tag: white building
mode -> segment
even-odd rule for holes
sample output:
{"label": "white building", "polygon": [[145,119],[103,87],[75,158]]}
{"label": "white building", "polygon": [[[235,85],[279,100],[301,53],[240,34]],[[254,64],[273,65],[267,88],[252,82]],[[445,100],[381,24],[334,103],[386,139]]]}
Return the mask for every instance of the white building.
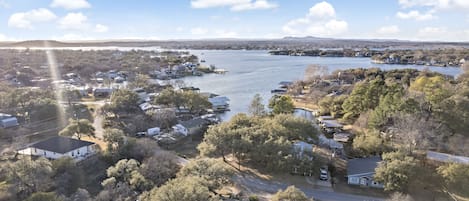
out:
{"label": "white building", "polygon": [[67,156],[71,157],[78,161],[83,159],[95,153],[95,143],[66,137],[57,136],[41,141],[37,142],[28,146],[28,147],[18,151],[19,155],[20,154],[35,156],[42,156],[49,159],[56,159]]}

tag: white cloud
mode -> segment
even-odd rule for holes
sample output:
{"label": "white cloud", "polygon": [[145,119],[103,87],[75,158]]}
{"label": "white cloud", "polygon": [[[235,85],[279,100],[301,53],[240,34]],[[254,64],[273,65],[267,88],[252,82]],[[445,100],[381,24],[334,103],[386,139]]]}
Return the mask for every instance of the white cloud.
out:
{"label": "white cloud", "polygon": [[238,33],[233,31],[221,30],[216,30],[215,33],[216,33],[216,37],[223,38],[234,38],[238,36]]}
{"label": "white cloud", "polygon": [[73,10],[86,8],[90,8],[92,6],[86,1],[88,0],[53,0],[53,2],[49,5],[54,8],[59,7],[69,10]]}
{"label": "white cloud", "polygon": [[241,4],[233,5],[231,8],[231,10],[236,11],[253,10],[270,9],[277,8],[278,6],[277,4],[269,2],[266,0],[255,0],[257,1]]}
{"label": "white cloud", "polygon": [[446,10],[450,9],[461,10],[465,10],[469,9],[469,1],[467,0],[398,0],[400,6],[404,8],[419,7],[428,7],[437,10]]}
{"label": "white cloud", "polygon": [[322,18],[335,17],[335,10],[332,5],[324,1],[314,5],[314,6],[309,9],[309,11],[308,15],[310,15],[316,17]]}
{"label": "white cloud", "polygon": [[101,24],[96,24],[95,27],[95,32],[102,33],[107,32],[109,29],[109,27]]}
{"label": "white cloud", "polygon": [[430,11],[426,13],[420,13],[420,12],[416,10],[412,10],[412,11],[407,12],[409,13],[399,12],[396,15],[396,16],[401,19],[413,19],[419,21],[429,20],[437,18],[435,17],[437,16],[433,16],[432,11]]}
{"label": "white cloud", "polygon": [[376,32],[377,34],[382,35],[393,35],[401,32],[400,31],[400,30],[398,26],[396,25],[392,25],[388,26],[384,26],[379,28]]}
{"label": "white cloud", "polygon": [[184,31],[184,28],[180,26],[178,28],[177,26],[175,30],[178,32],[180,32]]}
{"label": "white cloud", "polygon": [[194,28],[191,29],[191,34],[194,35],[203,35],[208,33],[208,30],[204,28],[198,27]]}
{"label": "white cloud", "polygon": [[82,12],[79,12],[75,13],[69,13],[64,17],[59,20],[59,26],[61,29],[72,30],[87,30],[90,26],[87,21],[88,21],[87,15],[86,17]]}
{"label": "white cloud", "polygon": [[32,29],[34,28],[33,23],[40,22],[47,22],[56,19],[57,17],[55,14],[47,9],[43,8],[38,8],[40,9],[35,9],[25,12],[21,12],[15,13],[11,15],[8,21],[8,26],[13,27],[27,29]]}
{"label": "white cloud", "polygon": [[273,3],[268,0],[191,0],[191,6],[194,8],[204,8],[225,7],[229,7],[233,11],[257,10],[264,9],[272,9],[278,7],[277,3]]}
{"label": "white cloud", "polygon": [[332,5],[324,1],[314,5],[314,6],[309,9],[309,13],[303,18],[294,19],[285,24],[282,28],[285,33],[291,35],[303,35],[326,36],[331,36],[340,34],[346,32],[348,29],[348,23],[343,20],[336,19],[336,14],[335,10]]}

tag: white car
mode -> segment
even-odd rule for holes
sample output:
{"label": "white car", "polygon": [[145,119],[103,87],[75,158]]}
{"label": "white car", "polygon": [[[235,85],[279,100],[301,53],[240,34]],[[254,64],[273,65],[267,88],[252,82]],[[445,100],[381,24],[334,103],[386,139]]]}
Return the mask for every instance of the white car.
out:
{"label": "white car", "polygon": [[319,176],[320,180],[322,180],[327,181],[329,178],[328,167],[326,166],[322,166],[320,169],[320,178]]}

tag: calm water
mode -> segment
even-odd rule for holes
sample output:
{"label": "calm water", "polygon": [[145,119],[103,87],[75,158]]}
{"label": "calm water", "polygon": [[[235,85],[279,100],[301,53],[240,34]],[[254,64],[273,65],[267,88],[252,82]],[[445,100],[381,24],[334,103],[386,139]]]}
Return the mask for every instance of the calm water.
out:
{"label": "calm water", "polygon": [[[393,69],[414,68],[422,70],[426,66],[408,65],[396,65],[372,64],[369,58],[348,58],[326,57],[302,57],[280,56],[272,56],[266,51],[216,50],[192,50],[191,53],[196,55],[201,59],[206,60],[206,65],[212,64],[219,68],[227,69],[229,72],[223,75],[213,74],[205,75],[201,77],[188,77],[183,79],[187,84],[195,87],[199,87],[201,91],[212,92],[220,95],[227,96],[230,100],[230,109],[232,110],[221,115],[222,120],[227,120],[236,113],[247,112],[248,107],[254,95],[258,93],[262,96],[266,105],[271,95],[270,90],[277,88],[279,81],[293,81],[303,78],[305,68],[311,64],[317,64],[328,67],[331,72],[335,70],[361,67],[365,68],[376,67],[386,70]],[[460,73],[460,68],[426,67],[431,70],[439,72],[444,74],[456,76]]]}

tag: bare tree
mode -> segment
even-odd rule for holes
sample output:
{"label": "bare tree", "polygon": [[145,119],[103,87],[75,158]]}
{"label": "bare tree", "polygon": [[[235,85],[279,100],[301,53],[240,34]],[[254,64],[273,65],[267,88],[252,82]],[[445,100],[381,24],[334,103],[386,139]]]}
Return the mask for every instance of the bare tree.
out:
{"label": "bare tree", "polygon": [[309,65],[305,70],[305,74],[304,77],[305,81],[312,81],[320,78],[328,74],[329,70],[327,66],[322,66],[315,64],[311,64],[313,65]]}
{"label": "bare tree", "polygon": [[442,141],[443,134],[445,129],[443,128],[441,123],[436,122],[434,119],[430,118],[417,114],[403,114],[399,113],[393,117],[395,131],[394,133],[393,140],[403,146],[404,149],[409,152],[412,152],[416,149],[423,149],[431,147],[434,147]]}

